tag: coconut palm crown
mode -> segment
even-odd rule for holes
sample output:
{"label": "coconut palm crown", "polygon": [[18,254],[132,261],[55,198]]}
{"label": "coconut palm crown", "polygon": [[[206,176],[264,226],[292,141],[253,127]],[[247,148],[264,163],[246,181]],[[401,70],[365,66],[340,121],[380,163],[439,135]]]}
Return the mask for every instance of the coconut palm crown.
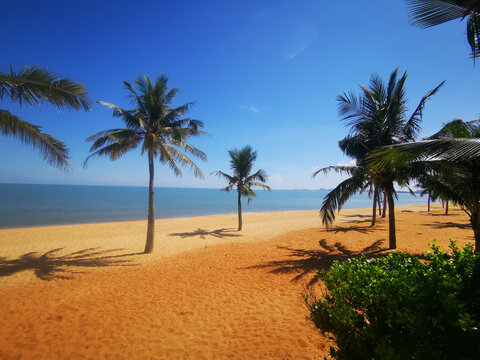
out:
{"label": "coconut palm crown", "polygon": [[424,28],[435,26],[453,20],[458,19],[462,20],[467,18],[467,30],[466,28],[467,37],[472,53],[472,58],[480,57],[480,0],[405,0],[407,5],[407,9],[412,25]]}
{"label": "coconut palm crown", "polygon": [[257,156],[257,154],[249,145],[241,149],[233,149],[228,151],[230,158],[230,167],[233,171],[233,175],[229,175],[221,171],[212,172],[212,174],[227,179],[228,185],[220,190],[228,192],[235,188],[238,195],[237,199],[238,209],[238,231],[242,230],[242,210],[241,197],[247,197],[249,203],[256,194],[252,188],[257,187],[270,190],[270,187],[265,184],[267,177],[267,175],[265,171],[261,169],[252,174],[253,166]]}
{"label": "coconut palm crown", "polygon": [[[0,101],[6,98],[21,105],[37,106],[47,102],[60,109],[79,109],[90,110],[91,104],[87,96],[87,92],[83,85],[69,78],[59,79],[57,75],[37,66],[24,66],[18,73],[11,68],[9,73],[0,72]],[[24,144],[39,150],[43,159],[53,166],[62,169],[68,169],[70,166],[67,145],[52,136],[42,131],[41,127],[26,121],[16,116],[9,111],[0,109],[0,133],[6,136],[12,136]]]}
{"label": "coconut palm crown", "polygon": [[179,91],[178,88],[168,88],[167,84],[168,78],[164,75],[160,75],[153,84],[148,76],[136,78],[133,86],[128,81],[124,81],[124,85],[134,106],[133,110],[125,110],[113,104],[101,101],[99,103],[113,110],[113,116],[121,118],[126,127],[101,131],[91,136],[85,140],[93,143],[90,149],[91,155],[84,161],[85,167],[90,158],[98,156],[107,156],[113,161],[118,159],[128,152],[141,146],[141,154],[147,154],[149,166],[149,196],[147,238],[144,253],[153,253],[154,245],[154,158],[159,159],[160,163],[168,165],[177,177],[182,175],[181,166],[186,166],[190,168],[195,176],[203,179],[203,174],[198,167],[187,155],[192,155],[206,162],[207,158],[203,152],[188,142],[191,137],[207,133],[201,130],[203,122],[184,117],[193,103],[187,103],[174,108],[169,106]]}

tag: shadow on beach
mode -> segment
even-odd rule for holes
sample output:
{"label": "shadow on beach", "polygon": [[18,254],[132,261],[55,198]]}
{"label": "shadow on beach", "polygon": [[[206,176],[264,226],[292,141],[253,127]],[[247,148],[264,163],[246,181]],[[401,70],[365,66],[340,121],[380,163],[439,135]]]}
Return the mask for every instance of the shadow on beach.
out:
{"label": "shadow on beach", "polygon": [[25,253],[17,259],[11,260],[7,260],[7,258],[0,258],[0,277],[10,276],[23,271],[32,270],[37,277],[42,280],[63,279],[71,279],[74,274],[84,273],[75,268],[90,267],[129,266],[136,266],[128,259],[122,259],[134,255],[139,255],[140,253],[119,254],[113,255],[113,253],[123,249],[97,250],[100,248],[90,248],[64,255],[58,254],[65,248],[57,248],[41,254],[34,252]]}
{"label": "shadow on beach", "polygon": [[219,238],[230,237],[241,237],[236,230],[232,228],[223,228],[209,231],[199,228],[195,230],[190,232],[174,233],[169,234],[169,236],[179,236],[182,238],[192,237],[196,236],[200,236],[200,238],[204,239],[208,236]]}
{"label": "shadow on beach", "polygon": [[332,245],[327,244],[326,238],[319,241],[320,249],[311,250],[281,246],[276,247],[287,252],[287,258],[280,260],[276,260],[246,268],[259,268],[270,269],[269,273],[278,274],[296,274],[292,280],[293,282],[303,280],[305,276],[311,275],[313,276],[307,284],[310,286],[314,284],[318,281],[318,277],[314,274],[316,270],[328,270],[332,265],[334,261],[344,261],[350,258],[357,258],[364,255],[368,258],[382,257],[388,255],[388,250],[383,247],[384,239],[377,240],[370,245],[359,251],[347,249],[342,243],[338,242]]}

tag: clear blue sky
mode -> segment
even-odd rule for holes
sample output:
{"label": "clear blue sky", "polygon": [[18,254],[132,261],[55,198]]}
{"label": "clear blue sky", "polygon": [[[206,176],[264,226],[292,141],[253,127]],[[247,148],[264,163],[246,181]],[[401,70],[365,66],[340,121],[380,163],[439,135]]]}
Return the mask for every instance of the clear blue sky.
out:
{"label": "clear blue sky", "polygon": [[[386,79],[396,67],[408,71],[407,94],[412,110],[426,92],[446,79],[446,84],[425,108],[422,136],[427,136],[440,128],[441,124],[455,118],[476,119],[479,114],[478,100],[479,70],[470,58],[464,22],[456,21],[426,30],[410,27],[403,0],[381,0],[330,2],[318,0],[174,1],[11,1],[2,3],[0,71],[7,72],[10,64],[16,69],[37,64],[56,73],[61,77],[71,77],[85,85],[93,101],[104,100],[126,108],[130,105],[121,81],[132,81],[139,75],[147,74],[154,78],[162,72],[169,77],[169,85],[183,89],[176,104],[196,101],[189,117],[204,121],[206,130],[213,136],[194,139],[193,143],[208,154],[209,162],[199,163],[206,180],[195,179],[186,168],[183,178],[176,178],[167,167],[157,165],[155,186],[220,187],[224,182],[208,174],[216,170],[229,171],[227,149],[249,144],[258,151],[256,167],[267,170],[270,185],[275,189],[335,187],[340,178],[335,175],[310,179],[314,168],[348,162],[339,149],[338,142],[348,133],[337,112],[336,96],[368,82],[372,73],[379,73]],[[0,182],[117,185],[147,185],[148,172],[147,159],[135,151],[114,162],[104,158],[93,159],[86,170],[80,165],[90,150],[85,138],[98,131],[121,126],[120,119],[112,117],[109,110],[96,103],[92,112],[60,111],[46,104],[39,108],[22,108],[4,101],[0,106],[37,125],[66,143],[71,151],[73,172],[65,173],[48,166],[36,152],[7,137],[0,137]]]}

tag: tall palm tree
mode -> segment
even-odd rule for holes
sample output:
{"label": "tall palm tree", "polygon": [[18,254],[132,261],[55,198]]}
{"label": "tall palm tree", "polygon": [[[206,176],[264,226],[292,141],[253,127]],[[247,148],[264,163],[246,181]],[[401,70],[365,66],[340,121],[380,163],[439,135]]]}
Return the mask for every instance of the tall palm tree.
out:
{"label": "tall palm tree", "polygon": [[113,162],[129,151],[135,149],[141,143],[141,154],[147,153],[149,168],[149,195],[147,237],[144,253],[153,253],[154,245],[154,226],[155,222],[154,207],[154,159],[158,158],[162,164],[168,165],[177,176],[182,176],[181,165],[190,167],[196,177],[204,178],[198,166],[184,153],[192,155],[206,161],[207,157],[203,152],[187,142],[190,137],[206,133],[200,130],[203,126],[203,122],[184,117],[191,106],[192,102],[176,107],[169,107],[180,89],[167,87],[168,78],[164,75],[160,75],[153,84],[148,76],[140,77],[134,81],[135,87],[125,80],[124,85],[135,108],[131,110],[125,110],[115,105],[101,101],[100,103],[113,110],[113,116],[121,118],[126,127],[101,131],[86,139],[93,143],[90,149],[91,154],[84,162],[85,167],[90,158],[96,156],[108,156]]}
{"label": "tall palm tree", "polygon": [[228,182],[227,186],[220,190],[228,192],[233,189],[236,188],[238,196],[237,198],[238,214],[238,231],[242,231],[242,208],[241,197],[247,197],[249,203],[256,194],[252,189],[252,187],[258,187],[269,190],[271,188],[265,184],[267,177],[267,175],[265,171],[261,169],[252,174],[251,173],[257,154],[250,146],[246,146],[241,149],[234,149],[228,151],[230,158],[230,167],[233,171],[233,175],[229,175],[221,171],[217,171],[212,173],[214,175],[225,178]]}
{"label": "tall palm tree", "polygon": [[472,58],[480,57],[480,0],[405,0],[407,4],[407,9],[412,25],[424,28],[434,26],[456,19],[463,19],[467,18],[467,38],[472,51]]}
{"label": "tall palm tree", "polygon": [[369,153],[377,147],[412,141],[418,136],[424,106],[427,100],[437,92],[443,84],[443,82],[429,92],[422,98],[411,116],[407,118],[407,104],[404,85],[407,77],[406,72],[398,79],[398,68],[392,72],[386,85],[378,74],[372,76],[368,87],[360,84],[361,93],[357,97],[353,92],[345,93],[337,98],[340,114],[342,118],[350,128],[350,134],[339,143],[340,147],[345,154],[356,159],[358,168],[353,172],[351,177],[340,184],[325,197],[320,211],[323,223],[328,224],[333,222],[335,214],[350,197],[358,191],[364,190],[367,182],[374,184],[377,189],[385,191],[388,203],[389,213],[389,245],[392,249],[396,248],[396,240],[394,206],[394,198],[395,194],[394,181],[405,186],[408,182],[408,172],[406,168],[386,168],[379,170],[371,168],[365,160]]}
{"label": "tall palm tree", "polygon": [[[370,165],[375,168],[382,169],[408,164],[423,164],[436,175],[429,178],[428,189],[434,193],[459,205],[469,216],[475,239],[475,251],[480,253],[480,128],[477,122],[464,122],[459,119],[446,124],[437,134],[431,136],[438,139],[396,145],[389,148],[380,148],[369,157]],[[462,138],[451,138],[453,134],[461,134]]]}
{"label": "tall palm tree", "polygon": [[[60,79],[54,74],[37,66],[25,66],[17,73],[11,68],[9,73],[0,73],[0,102],[5,97],[22,105],[25,104],[33,106],[39,105],[43,102],[47,102],[61,109],[83,109],[88,111],[91,107],[91,103],[88,99],[86,90],[82,84],[68,78]],[[69,167],[68,150],[63,142],[42,131],[41,127],[30,123],[14,115],[7,110],[0,110],[0,132],[6,136],[11,136],[23,143],[39,150],[43,159],[53,166],[64,169]]]}

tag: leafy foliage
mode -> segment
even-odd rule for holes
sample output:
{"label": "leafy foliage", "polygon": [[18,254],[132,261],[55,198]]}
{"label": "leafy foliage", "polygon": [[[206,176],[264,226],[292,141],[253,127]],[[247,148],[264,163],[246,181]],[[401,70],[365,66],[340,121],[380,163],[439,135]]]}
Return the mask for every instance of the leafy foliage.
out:
{"label": "leafy foliage", "polygon": [[233,176],[220,171],[213,172],[212,174],[227,179],[228,185],[220,190],[228,192],[234,188],[236,188],[240,196],[248,198],[248,201],[251,201],[253,197],[256,197],[256,193],[251,189],[254,187],[259,187],[270,191],[270,187],[265,184],[267,177],[266,172],[262,169],[257,170],[255,173],[251,174],[252,168],[258,154],[249,145],[241,149],[234,149],[228,151],[230,158],[230,167],[233,172]]}
{"label": "leafy foliage", "polygon": [[323,270],[318,272],[318,276],[325,283],[326,293],[322,301],[306,297],[311,319],[322,332],[334,334],[338,349],[331,349],[331,355],[336,359],[472,359],[477,357],[480,350],[480,255],[472,253],[472,244],[468,244],[460,251],[453,240],[450,245],[452,252],[451,256],[443,252],[434,243],[432,247],[433,252],[425,254],[423,262],[414,255],[398,252],[394,252],[385,257],[368,259],[364,256],[356,259],[350,259],[341,263],[335,262],[329,273]]}
{"label": "leafy foliage", "polygon": [[467,17],[467,38],[472,51],[472,58],[480,57],[480,1],[474,0],[406,0],[407,8],[412,25],[424,28],[434,26],[456,19],[462,20]]}
{"label": "leafy foliage", "polygon": [[[11,69],[9,73],[0,73],[0,101],[7,97],[13,102],[35,106],[44,102],[48,102],[60,109],[64,108],[89,110],[91,106],[84,86],[70,78],[60,79],[54,74],[37,66],[25,66],[18,73]],[[65,170],[70,167],[68,151],[64,143],[56,139],[52,136],[42,131],[42,128],[23,120],[6,110],[0,110],[0,133],[6,136],[12,136],[24,144],[40,151],[41,157],[51,165]]]}

